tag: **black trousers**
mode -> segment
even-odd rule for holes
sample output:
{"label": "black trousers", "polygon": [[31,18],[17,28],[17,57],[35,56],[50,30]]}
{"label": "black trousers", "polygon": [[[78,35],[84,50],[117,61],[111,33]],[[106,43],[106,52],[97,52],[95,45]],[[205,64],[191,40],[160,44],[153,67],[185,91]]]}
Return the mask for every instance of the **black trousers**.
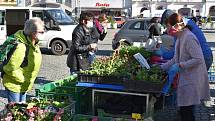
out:
{"label": "black trousers", "polygon": [[190,106],[184,106],[180,107],[180,111],[181,121],[195,121],[194,111],[194,107],[196,106],[192,105]]}

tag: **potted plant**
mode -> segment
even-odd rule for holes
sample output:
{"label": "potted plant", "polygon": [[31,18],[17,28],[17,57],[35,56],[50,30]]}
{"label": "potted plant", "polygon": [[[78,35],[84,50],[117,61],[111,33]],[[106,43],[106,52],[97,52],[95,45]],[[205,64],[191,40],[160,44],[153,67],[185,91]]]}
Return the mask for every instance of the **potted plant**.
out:
{"label": "potted plant", "polygon": [[107,24],[108,28],[117,28],[117,24],[112,16],[109,16],[108,19],[108,23]]}

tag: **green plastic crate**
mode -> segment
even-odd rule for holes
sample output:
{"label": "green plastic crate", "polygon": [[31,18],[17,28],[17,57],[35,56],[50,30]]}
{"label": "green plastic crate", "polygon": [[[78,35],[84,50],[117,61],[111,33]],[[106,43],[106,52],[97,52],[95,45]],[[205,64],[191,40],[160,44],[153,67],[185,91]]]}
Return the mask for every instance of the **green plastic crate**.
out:
{"label": "green plastic crate", "polygon": [[86,113],[91,111],[91,108],[89,107],[89,103],[91,103],[91,98],[89,89],[85,87],[76,87],[76,77],[78,76],[71,76],[64,79],[49,83],[48,83],[44,85],[38,89],[36,89],[36,96],[41,100],[45,100],[45,101],[49,100],[60,101],[76,101],[75,108],[76,106],[76,112],[79,113]]}
{"label": "green plastic crate", "polygon": [[63,79],[52,82],[45,84],[38,89],[36,89],[36,91],[45,92],[49,92],[53,90],[57,87],[66,85],[71,86],[71,85],[75,86],[77,79],[77,75],[72,75]]}
{"label": "green plastic crate", "polygon": [[103,117],[97,116],[87,115],[79,114],[75,114],[73,117],[73,121],[92,121],[94,119],[98,119],[95,121],[113,121],[112,117]]}

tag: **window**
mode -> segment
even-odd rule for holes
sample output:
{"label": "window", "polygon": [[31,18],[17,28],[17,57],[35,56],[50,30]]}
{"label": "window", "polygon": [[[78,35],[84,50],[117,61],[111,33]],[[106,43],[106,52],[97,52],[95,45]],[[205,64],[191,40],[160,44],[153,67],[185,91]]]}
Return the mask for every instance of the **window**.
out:
{"label": "window", "polygon": [[143,21],[143,30],[148,30],[150,24],[150,20],[147,20]]}
{"label": "window", "polygon": [[4,25],[5,23],[5,11],[0,10],[0,25]]}
{"label": "window", "polygon": [[38,17],[42,19],[43,20],[44,20],[43,16],[43,12],[41,11],[33,11],[32,13],[33,17]]}
{"label": "window", "polygon": [[129,28],[129,29],[136,30],[141,30],[141,21],[137,21],[139,22],[136,22],[132,24],[131,25]]}
{"label": "window", "polygon": [[54,20],[58,22],[58,24],[63,25],[67,25],[75,23],[66,13],[61,10],[57,9],[51,9],[46,11],[48,12],[48,13]]}

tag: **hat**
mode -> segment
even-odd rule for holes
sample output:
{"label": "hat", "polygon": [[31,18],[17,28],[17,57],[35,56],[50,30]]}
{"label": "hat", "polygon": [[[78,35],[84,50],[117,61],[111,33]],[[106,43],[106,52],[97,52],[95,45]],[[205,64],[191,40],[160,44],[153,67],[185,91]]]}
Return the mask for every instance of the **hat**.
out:
{"label": "hat", "polygon": [[161,18],[161,23],[162,25],[166,25],[166,23],[169,17],[174,13],[175,13],[175,12],[169,9],[168,9],[164,11]]}

